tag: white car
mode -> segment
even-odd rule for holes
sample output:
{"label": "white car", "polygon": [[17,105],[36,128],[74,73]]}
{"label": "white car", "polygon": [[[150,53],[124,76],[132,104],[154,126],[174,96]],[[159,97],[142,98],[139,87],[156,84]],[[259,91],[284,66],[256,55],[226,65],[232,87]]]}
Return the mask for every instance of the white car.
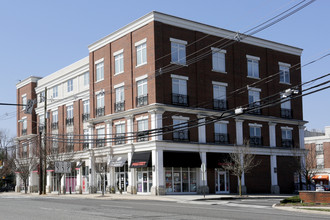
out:
{"label": "white car", "polygon": [[321,185],[317,184],[316,187],[316,191],[324,191],[324,187]]}

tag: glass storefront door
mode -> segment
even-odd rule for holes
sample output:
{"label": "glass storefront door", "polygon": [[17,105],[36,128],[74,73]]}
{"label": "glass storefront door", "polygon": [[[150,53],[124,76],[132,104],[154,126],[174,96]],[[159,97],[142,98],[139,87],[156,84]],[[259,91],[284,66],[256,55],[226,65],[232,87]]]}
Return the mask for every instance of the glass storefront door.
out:
{"label": "glass storefront door", "polygon": [[216,193],[229,193],[229,175],[227,171],[216,170],[215,175],[215,188]]}
{"label": "glass storefront door", "polygon": [[152,182],[152,171],[147,168],[139,168],[137,174],[137,192],[143,193],[147,193],[151,192]]}
{"label": "glass storefront door", "polygon": [[127,162],[121,167],[115,167],[116,185],[118,191],[121,190],[123,191],[121,192],[125,192],[127,191],[128,181],[128,166]]}

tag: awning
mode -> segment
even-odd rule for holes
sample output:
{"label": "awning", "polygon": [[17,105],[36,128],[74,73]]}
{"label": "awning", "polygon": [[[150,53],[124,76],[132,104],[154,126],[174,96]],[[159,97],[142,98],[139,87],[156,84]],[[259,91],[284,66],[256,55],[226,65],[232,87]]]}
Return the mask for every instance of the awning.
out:
{"label": "awning", "polygon": [[48,172],[54,172],[55,169],[53,165],[49,166],[48,166],[46,170]]}
{"label": "awning", "polygon": [[124,156],[114,156],[110,161],[109,166],[112,167],[120,167],[124,166],[125,162],[126,164],[127,159],[127,155],[122,155]]}
{"label": "awning", "polygon": [[311,178],[314,180],[329,180],[329,175],[315,175]]}
{"label": "awning", "polygon": [[31,171],[34,173],[38,173],[39,171],[39,164]]}
{"label": "awning", "polygon": [[201,161],[199,152],[190,152],[172,151],[164,151],[163,154],[163,166],[166,167],[189,167],[194,168],[201,167]]}
{"label": "awning", "polygon": [[228,161],[230,161],[230,155],[227,153],[206,153],[206,157],[207,161],[206,166],[207,164],[207,168],[220,168],[226,165],[228,165]]}
{"label": "awning", "polygon": [[132,157],[130,168],[136,168],[147,167],[151,167],[152,164],[151,159],[151,152],[149,151],[147,152],[135,152]]}

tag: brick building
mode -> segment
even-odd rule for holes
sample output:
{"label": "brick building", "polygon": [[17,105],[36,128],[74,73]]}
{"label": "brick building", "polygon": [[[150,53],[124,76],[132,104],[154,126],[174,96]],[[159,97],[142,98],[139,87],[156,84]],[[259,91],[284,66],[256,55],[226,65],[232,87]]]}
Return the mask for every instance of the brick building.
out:
{"label": "brick building", "polygon": [[[205,189],[211,193],[237,193],[237,178],[221,167],[230,153],[235,151],[235,145],[242,146],[245,140],[249,140],[252,151],[260,163],[252,172],[244,175],[243,182],[244,190],[249,193],[288,193],[293,191],[294,181],[294,170],[288,168],[293,156],[292,148],[304,150],[304,126],[301,98],[289,100],[281,104],[260,109],[260,100],[275,94],[277,99],[281,97],[280,92],[302,82],[300,68],[289,68],[300,63],[301,49],[254,37],[249,37],[225,47],[221,47],[224,39],[235,35],[234,32],[157,12],[152,12],[88,46],[89,56],[41,79],[36,77],[31,77],[17,84],[17,103],[24,103],[24,96],[28,99],[39,97],[35,114],[25,115],[18,110],[17,120],[27,120],[18,124],[17,137],[18,156],[28,156],[29,146],[26,140],[43,129],[44,121],[45,88],[47,88],[47,134],[53,148],[58,149],[63,145],[67,152],[75,152],[72,161],[76,165],[71,174],[62,179],[62,186],[84,192],[101,191],[101,180],[100,169],[106,173],[104,183],[110,189],[121,190],[128,193],[148,193],[157,194],[198,193]],[[245,105],[256,108],[252,113],[229,117],[233,109]],[[57,191],[58,187],[54,180],[54,172],[47,173],[47,191]],[[38,185],[38,176],[35,172],[30,179],[30,185]],[[206,123],[211,119],[222,114],[227,117],[214,123]],[[269,81],[246,87],[279,72]],[[201,163],[206,165],[206,179],[202,180]],[[239,92],[232,92],[241,88],[246,88]]]}
{"label": "brick building", "polygon": [[313,176],[312,178],[315,184],[327,185],[329,184],[330,166],[330,127],[326,125],[325,129],[325,133],[321,136],[320,133],[313,132],[315,133],[308,137],[305,137],[305,146],[309,151],[308,155],[307,156],[310,162],[310,167],[312,171]]}

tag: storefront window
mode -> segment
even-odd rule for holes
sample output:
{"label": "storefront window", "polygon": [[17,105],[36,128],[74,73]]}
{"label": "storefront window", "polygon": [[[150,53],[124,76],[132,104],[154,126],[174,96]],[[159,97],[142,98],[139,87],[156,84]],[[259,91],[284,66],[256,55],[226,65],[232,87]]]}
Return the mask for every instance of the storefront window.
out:
{"label": "storefront window", "polygon": [[137,192],[143,193],[147,193],[151,192],[152,182],[152,172],[150,168],[138,168],[137,173]]}
{"label": "storefront window", "polygon": [[128,166],[127,162],[121,167],[116,167],[115,170],[116,180],[116,184],[117,190],[123,190],[121,191],[125,192],[127,191],[128,181]]}
{"label": "storefront window", "polygon": [[166,168],[165,171],[165,175],[166,193],[180,193],[195,192],[197,191],[196,178],[196,169],[192,168]]}

